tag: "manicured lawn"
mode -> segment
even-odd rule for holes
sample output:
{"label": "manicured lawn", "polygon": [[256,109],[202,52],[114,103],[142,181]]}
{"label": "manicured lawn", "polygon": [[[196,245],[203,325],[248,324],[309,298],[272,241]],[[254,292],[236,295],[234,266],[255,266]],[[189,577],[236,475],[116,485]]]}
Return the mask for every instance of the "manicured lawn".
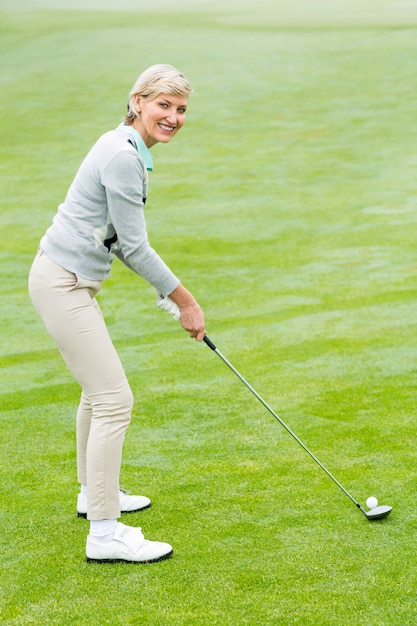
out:
{"label": "manicured lawn", "polygon": [[[417,251],[416,109],[417,3],[364,0],[339,3],[277,0],[214,2],[185,1],[60,3],[37,0],[0,1],[0,200],[2,304],[0,309],[1,529],[0,621],[12,625],[51,624],[178,626],[302,625],[315,626],[406,626],[417,623],[415,538],[416,500]],[[148,230],[153,245],[199,300],[205,311],[208,335],[284,420],[362,505],[370,494],[394,508],[387,520],[370,523],[213,353],[204,345],[190,341],[180,326],[156,308],[154,290],[117,262],[98,299],[134,390],[136,403],[124,450],[122,487],[151,496],[153,507],[121,521],[143,527],[146,537],[172,542],[175,556],[166,562],[147,566],[86,564],[84,546],[89,523],[76,517],[75,414],[79,391],[33,309],[26,291],[27,274],[37,247],[83,156],[99,135],[120,123],[130,86],[145,66],[164,61],[180,67],[193,85],[187,124],[171,145],[155,147],[147,210]]]}

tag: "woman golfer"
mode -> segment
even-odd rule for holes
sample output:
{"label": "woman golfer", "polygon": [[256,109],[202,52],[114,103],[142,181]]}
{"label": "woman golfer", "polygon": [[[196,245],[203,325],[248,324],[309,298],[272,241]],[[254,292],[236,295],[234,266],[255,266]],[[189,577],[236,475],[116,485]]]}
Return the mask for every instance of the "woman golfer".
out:
{"label": "woman golfer", "polygon": [[145,540],[140,528],[127,526],[117,521],[121,513],[137,511],[151,505],[146,496],[131,496],[120,490],[119,481],[123,442],[133,406],[132,393],[120,360],[112,343],[95,297],[109,273],[115,255],[129,268],[148,281],[164,298],[162,308],[177,311],[183,328],[199,342],[205,337],[203,312],[196,301],[148,242],[144,213],[148,184],[148,170],[152,171],[153,163],[149,149],[159,142],[168,143],[185,123],[188,96],[192,91],[186,78],[171,65],[155,65],[144,71],[136,81],[129,96],[128,111],[122,124],[102,136],[88,153],[50,227],[43,237],[29,275],[29,289],[32,300],[48,331],[55,341],[68,367],[82,388],[76,423],[78,479],[82,487],[77,502],[78,514],[91,520],[86,546],[87,560],[100,562],[109,561],[147,562],[160,560],[172,555],[172,547],[167,543]]}

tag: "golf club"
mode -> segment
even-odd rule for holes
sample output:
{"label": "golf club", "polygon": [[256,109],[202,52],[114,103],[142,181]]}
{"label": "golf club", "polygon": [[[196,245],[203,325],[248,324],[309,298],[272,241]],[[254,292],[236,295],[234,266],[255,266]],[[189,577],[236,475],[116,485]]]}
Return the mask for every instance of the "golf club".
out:
{"label": "golf club", "polygon": [[392,510],[392,506],[378,506],[368,511],[363,508],[332,474],[296,435],[275,412],[228,360],[217,348],[206,334],[203,341],[209,346],[234,373],[244,384],[261,403],[275,418],[297,442],[333,481],[366,517],[369,521],[385,518]]}

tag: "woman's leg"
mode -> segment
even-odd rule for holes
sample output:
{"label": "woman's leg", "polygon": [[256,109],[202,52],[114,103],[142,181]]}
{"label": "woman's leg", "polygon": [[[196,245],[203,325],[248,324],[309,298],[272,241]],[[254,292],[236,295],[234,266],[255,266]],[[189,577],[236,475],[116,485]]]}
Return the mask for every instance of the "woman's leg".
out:
{"label": "woman's leg", "polygon": [[84,414],[82,419],[85,438],[87,428],[85,411],[88,403],[91,407],[91,422],[89,427],[85,466],[88,494],[88,518],[93,520],[114,519],[120,517],[119,479],[123,441],[130,419],[133,402],[132,394],[121,363],[110,338],[102,316],[94,297],[101,286],[100,282],[81,279],[57,265],[40,252],[37,256],[32,267],[29,280],[29,289],[32,300],[50,334],[55,341],[68,367],[83,389]]}
{"label": "woman's leg", "polygon": [[76,436],[77,458],[77,472],[78,482],[82,485],[87,485],[87,447],[92,416],[92,408],[88,398],[83,390],[77,412],[76,421]]}

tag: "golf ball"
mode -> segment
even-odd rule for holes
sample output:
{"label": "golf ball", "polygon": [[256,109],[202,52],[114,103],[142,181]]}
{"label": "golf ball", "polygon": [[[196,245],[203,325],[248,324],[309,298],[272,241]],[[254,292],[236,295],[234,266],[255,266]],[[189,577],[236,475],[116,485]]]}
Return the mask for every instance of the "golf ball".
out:
{"label": "golf ball", "polygon": [[378,501],[376,497],[371,496],[366,500],[366,504],[370,510],[378,506]]}

